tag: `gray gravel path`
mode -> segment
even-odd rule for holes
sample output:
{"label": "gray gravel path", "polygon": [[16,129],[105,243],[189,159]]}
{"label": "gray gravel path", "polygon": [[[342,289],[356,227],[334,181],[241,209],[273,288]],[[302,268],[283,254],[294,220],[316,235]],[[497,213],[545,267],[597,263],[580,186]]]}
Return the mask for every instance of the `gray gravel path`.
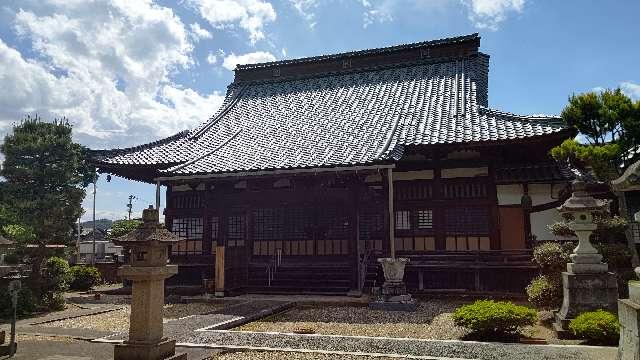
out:
{"label": "gray gravel path", "polygon": [[189,337],[177,339],[179,343],[187,343],[280,348],[375,353],[384,353],[490,360],[603,360],[615,359],[617,348],[576,346],[532,345],[494,343],[405,339],[316,335],[285,334],[227,331],[202,331],[191,333]]}

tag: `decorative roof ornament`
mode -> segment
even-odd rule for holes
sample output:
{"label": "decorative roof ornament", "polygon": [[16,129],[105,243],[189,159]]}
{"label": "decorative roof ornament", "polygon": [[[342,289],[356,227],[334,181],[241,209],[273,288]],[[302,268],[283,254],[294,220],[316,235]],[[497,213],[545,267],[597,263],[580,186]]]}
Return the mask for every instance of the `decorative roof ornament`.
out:
{"label": "decorative roof ornament", "polygon": [[640,160],[634,163],[628,167],[625,171],[619,178],[612,180],[612,188],[616,191],[621,191],[623,192],[640,190]]}

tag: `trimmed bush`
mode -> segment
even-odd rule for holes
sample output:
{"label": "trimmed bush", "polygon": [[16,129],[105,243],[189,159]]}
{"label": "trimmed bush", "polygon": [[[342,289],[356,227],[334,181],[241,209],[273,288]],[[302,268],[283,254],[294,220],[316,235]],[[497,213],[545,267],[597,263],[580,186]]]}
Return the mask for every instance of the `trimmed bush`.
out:
{"label": "trimmed bush", "polygon": [[42,304],[49,310],[56,311],[64,310],[66,307],[66,301],[62,292],[52,292],[44,295]]}
{"label": "trimmed bush", "polygon": [[46,286],[45,293],[54,292],[62,292],[67,290],[69,285],[70,279],[69,271],[70,271],[69,265],[67,261],[59,257],[51,257],[46,260],[45,269],[44,267],[45,274],[44,278],[46,282]]}
{"label": "trimmed bush", "polygon": [[553,309],[558,307],[562,303],[563,295],[562,285],[557,276],[549,275],[540,275],[532,280],[530,284],[525,288],[528,296],[528,300],[537,307],[545,309]]}
{"label": "trimmed bush", "polygon": [[570,250],[567,249],[567,246],[563,246],[555,242],[546,242],[535,247],[533,253],[533,259],[539,266],[544,273],[557,272],[561,272],[566,268],[566,264],[570,261]]}
{"label": "trimmed bush", "polygon": [[472,304],[463,306],[459,308],[454,312],[453,317],[455,324],[469,329],[478,335],[489,338],[509,336],[518,334],[522,327],[535,324],[538,318],[535,310],[524,306],[516,305],[510,302],[489,300],[478,300]]}
{"label": "trimmed bush", "polygon": [[77,265],[70,268],[71,288],[77,290],[85,291],[90,289],[94,286],[100,283],[101,279],[101,275],[97,268],[90,266]]}
{"label": "trimmed bush", "polygon": [[592,343],[601,344],[616,344],[619,338],[619,324],[616,315],[610,312],[601,309],[596,311],[582,313],[570,322],[569,329],[573,335],[579,338],[585,339]]}
{"label": "trimmed bush", "polygon": [[[18,295],[17,308],[16,312],[19,317],[23,317],[31,314],[36,311],[37,305],[36,299],[30,289],[23,284],[23,287],[19,290]],[[11,298],[8,290],[5,288],[0,290],[0,318],[11,318],[13,314]]]}

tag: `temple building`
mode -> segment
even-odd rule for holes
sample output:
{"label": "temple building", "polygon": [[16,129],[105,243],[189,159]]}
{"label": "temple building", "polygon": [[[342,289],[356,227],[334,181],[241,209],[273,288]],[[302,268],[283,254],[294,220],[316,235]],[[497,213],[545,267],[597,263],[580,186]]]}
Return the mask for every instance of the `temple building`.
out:
{"label": "temple building", "polygon": [[215,115],[198,127],[155,142],[124,149],[94,151],[94,162],[101,172],[166,187],[165,225],[184,240],[171,248],[171,261],[179,265],[180,273],[169,281],[179,284],[209,284],[220,295],[240,292],[345,294],[362,291],[380,281],[376,258],[389,255],[391,241],[398,255],[410,258],[405,277],[410,292],[448,291],[520,293],[536,271],[530,260],[534,242],[554,239],[545,226],[560,218],[555,208],[570,195],[569,184],[575,176],[572,170],[548,157],[548,150],[576,134],[557,117],[520,115],[488,108],[489,56],[479,51],[480,37],[475,34],[460,37],[314,57],[238,66],[223,105]]}

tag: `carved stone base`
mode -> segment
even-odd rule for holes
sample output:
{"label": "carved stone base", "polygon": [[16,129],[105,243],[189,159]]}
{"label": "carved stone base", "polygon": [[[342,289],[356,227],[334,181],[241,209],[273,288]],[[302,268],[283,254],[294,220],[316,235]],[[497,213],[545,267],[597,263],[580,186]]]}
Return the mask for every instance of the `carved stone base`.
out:
{"label": "carved stone base", "polygon": [[563,283],[563,304],[559,311],[555,313],[555,322],[554,327],[561,337],[563,336],[562,332],[568,330],[568,325],[570,321],[583,312],[592,311],[599,309],[604,309],[615,313],[617,310],[617,302],[618,294],[616,276],[612,273],[597,273],[591,274],[585,273],[579,274],[564,272],[562,273]]}
{"label": "carved stone base", "polygon": [[187,360],[187,354],[175,354],[175,340],[162,339],[162,341],[152,344],[127,342],[126,340],[123,344],[116,344],[114,348],[114,360]]}
{"label": "carved stone base", "polygon": [[417,303],[415,299],[413,299],[411,295],[407,293],[405,284],[396,282],[385,282],[381,288],[373,288],[373,300],[369,304],[369,308],[375,310],[398,311],[415,311],[417,307]]}

